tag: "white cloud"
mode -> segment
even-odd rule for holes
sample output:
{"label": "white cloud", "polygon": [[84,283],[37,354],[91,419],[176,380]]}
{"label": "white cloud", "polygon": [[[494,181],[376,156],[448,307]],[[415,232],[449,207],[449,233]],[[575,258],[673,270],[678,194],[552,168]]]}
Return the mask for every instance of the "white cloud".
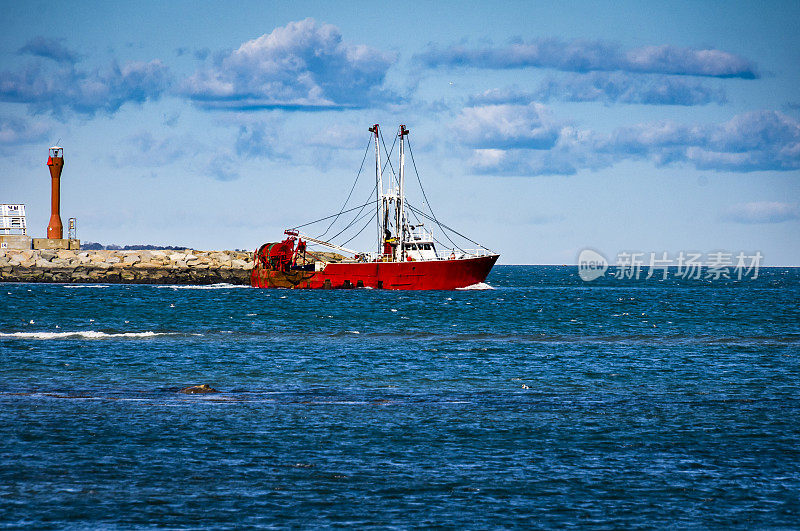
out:
{"label": "white cloud", "polygon": [[126,102],[142,103],[148,100],[156,100],[165,92],[171,83],[171,76],[167,67],[159,59],[148,62],[128,62],[121,66],[115,63],[105,70],[86,71],[70,66],[54,68],[33,63],[18,72],[0,72],[0,101],[27,104],[32,111],[60,114],[67,110],[86,115],[93,115],[99,112],[114,113]]}
{"label": "white cloud", "polygon": [[730,208],[724,218],[730,221],[747,224],[778,223],[786,221],[800,219],[800,210],[796,204],[791,204],[779,202],[760,201],[762,202],[752,202],[736,205]]}
{"label": "white cloud", "polygon": [[270,108],[293,109],[331,109],[363,107],[388,97],[383,85],[387,70],[395,62],[395,56],[367,46],[345,43],[337,27],[327,24],[319,24],[310,18],[277,28],[270,33],[244,43],[236,50],[221,58],[215,65],[197,72],[184,82],[183,92],[199,106],[209,109],[249,110]]}
{"label": "white cloud", "polygon": [[[471,163],[476,172],[519,175],[562,174],[573,173],[580,169],[595,169],[609,166],[626,159],[647,159],[659,166],[684,163],[702,170],[742,172],[761,171],[788,171],[800,169],[800,121],[776,111],[760,111],[741,114],[726,122],[715,124],[681,124],[669,121],[641,124],[620,128],[608,134],[558,125],[540,105],[536,113],[522,112],[532,106],[491,106],[465,108],[454,124],[474,123],[473,130],[468,130],[463,139],[464,145],[476,149]],[[545,128],[556,136],[548,145],[526,144],[526,132],[543,129],[542,116],[547,116],[550,127]],[[481,120],[468,120],[477,115]]]}
{"label": "white cloud", "polygon": [[63,45],[61,40],[50,39],[42,36],[31,38],[23,47],[19,49],[19,54],[26,54],[51,59],[57,62],[73,64],[79,60],[79,54]]}
{"label": "white cloud", "polygon": [[629,72],[753,79],[758,77],[757,70],[751,62],[735,54],[711,48],[683,48],[669,45],[651,46],[625,50],[616,44],[608,41],[563,40],[551,38],[542,38],[524,42],[515,42],[503,47],[484,46],[471,48],[464,45],[453,45],[443,49],[431,46],[426,52],[414,56],[417,62],[430,68],[441,67],[472,67],[490,69],[533,68],[551,68],[564,71],[581,72],[623,70]]}
{"label": "white cloud", "polygon": [[593,72],[586,74],[574,74],[546,79],[534,92],[522,91],[515,87],[500,89],[491,89],[470,97],[466,105],[472,106],[498,104],[526,104],[532,102],[547,102],[552,100],[576,102],[600,102],[606,104],[619,103],[653,105],[678,105],[687,106],[726,102],[726,96],[722,88],[711,88],[697,81],[676,76],[654,75],[642,75],[619,72]]}
{"label": "white cloud", "polygon": [[554,121],[549,111],[542,104],[533,103],[524,106],[514,105],[493,105],[464,108],[455,121],[453,127],[457,132],[458,137],[468,146],[479,148],[511,149],[516,148],[539,149],[549,149],[553,147],[558,138],[560,125]]}
{"label": "white cloud", "polygon": [[50,127],[44,123],[21,119],[9,116],[0,116],[0,148],[15,146],[43,141],[50,132]]}

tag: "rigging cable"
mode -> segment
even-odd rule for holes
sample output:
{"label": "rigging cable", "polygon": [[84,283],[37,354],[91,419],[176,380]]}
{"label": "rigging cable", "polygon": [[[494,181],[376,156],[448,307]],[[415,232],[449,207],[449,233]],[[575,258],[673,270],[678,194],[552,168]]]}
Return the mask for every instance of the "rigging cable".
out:
{"label": "rigging cable", "polygon": [[[395,181],[399,185],[399,180],[397,175],[395,172],[391,163],[391,155],[396,144],[397,140],[397,136],[396,134],[391,149],[388,153],[387,157],[387,161],[392,171]],[[388,152],[387,151],[383,135],[382,136],[382,132],[380,136],[384,148],[384,152]],[[385,163],[383,168],[385,171]]]}
{"label": "rigging cable", "polygon": [[365,161],[369,152],[369,148],[371,144],[372,138],[371,134],[363,157],[362,162],[354,182],[346,199],[339,212],[331,222],[323,233],[317,236],[318,239],[323,237],[328,232],[338,219],[343,212],[352,195],[359,178],[364,166]]}
{"label": "rigging cable", "polygon": [[[288,230],[293,230],[308,226],[334,217],[338,215],[331,215],[300,225],[292,227]],[[372,203],[371,199],[370,201],[362,205],[356,206],[347,210],[346,210],[341,213],[348,213],[358,209],[363,208]]]}
{"label": "rigging cable", "polygon": [[[461,251],[464,252],[449,236],[443,229],[435,215],[429,202],[427,197],[418,172],[415,162],[411,145],[410,138],[408,140],[409,153],[410,153],[412,162],[419,185],[423,195],[424,200],[430,212],[433,217],[432,219],[442,231],[446,238],[457,248]],[[421,214],[423,212],[418,212]],[[457,232],[453,231],[457,234]],[[478,244],[476,242],[472,242]]]}
{"label": "rigging cable", "polygon": [[[352,237],[343,243],[342,246],[346,245],[351,241],[361,234],[366,228],[372,224],[372,217],[370,217],[370,218],[366,224],[361,228],[361,230]],[[372,213],[373,216],[377,216],[377,213]]]}
{"label": "rigging cable", "polygon": [[[351,225],[349,228],[355,225],[363,220],[367,218],[367,216],[373,216],[377,214],[375,213],[370,210],[371,211],[368,211],[362,216],[355,221]],[[353,239],[351,237],[350,240],[347,240],[348,242]],[[371,219],[370,217],[370,223],[371,221],[372,217]],[[360,234],[360,232],[356,234]]]}
{"label": "rigging cable", "polygon": [[[416,212],[427,219],[434,221],[443,229],[446,229],[487,251],[491,251],[491,250],[477,242],[469,238],[448,226],[440,223],[433,218],[429,216],[419,209],[407,203],[407,205],[411,210]],[[464,251],[460,247],[456,246],[459,250]],[[447,238],[455,245],[449,237]],[[444,235],[448,234],[443,230]]]}
{"label": "rigging cable", "polygon": [[[367,216],[371,216],[368,223],[371,223],[373,218],[375,217],[376,213],[368,210],[365,214],[356,220],[355,220],[336,235],[330,239],[331,240],[339,235],[343,232],[357,223],[367,218]],[[360,229],[355,235],[343,243],[341,246],[344,246],[357,236],[363,232],[364,228]]]}
{"label": "rigging cable", "polygon": [[[331,241],[340,235],[349,228],[360,220],[361,213],[366,206],[372,204],[371,199],[368,202],[361,205],[359,212],[355,214],[352,220],[343,228],[336,234],[330,238]],[[369,195],[371,197],[377,188],[377,182],[373,187],[373,188]]]}

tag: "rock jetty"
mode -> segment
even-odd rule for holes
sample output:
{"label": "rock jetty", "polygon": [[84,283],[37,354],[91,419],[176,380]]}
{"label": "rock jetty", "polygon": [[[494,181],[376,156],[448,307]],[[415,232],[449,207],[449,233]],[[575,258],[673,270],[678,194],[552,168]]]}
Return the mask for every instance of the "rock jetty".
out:
{"label": "rock jetty", "polygon": [[145,250],[141,251],[111,250],[82,251],[78,250],[18,250],[2,249],[0,253],[0,282],[83,283],[191,284],[207,284],[224,283],[248,285],[252,263],[252,253],[232,251],[197,251]]}

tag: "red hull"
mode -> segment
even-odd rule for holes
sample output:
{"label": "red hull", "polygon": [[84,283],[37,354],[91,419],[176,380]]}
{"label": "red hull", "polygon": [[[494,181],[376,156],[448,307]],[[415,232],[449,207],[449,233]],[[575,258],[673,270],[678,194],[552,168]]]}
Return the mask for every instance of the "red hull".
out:
{"label": "red hull", "polygon": [[484,281],[500,255],[490,255],[481,257],[450,260],[392,262],[330,263],[321,271],[293,271],[285,272],[258,266],[251,273],[251,285],[260,288],[304,288],[313,289],[367,287],[378,289],[409,290],[449,290],[466,287]]}

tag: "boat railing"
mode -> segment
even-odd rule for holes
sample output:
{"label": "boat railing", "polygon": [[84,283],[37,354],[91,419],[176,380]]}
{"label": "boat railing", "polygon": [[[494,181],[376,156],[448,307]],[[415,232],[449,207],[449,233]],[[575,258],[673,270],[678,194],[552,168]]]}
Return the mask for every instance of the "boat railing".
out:
{"label": "boat railing", "polygon": [[[483,248],[475,249],[437,249],[437,260],[455,260],[475,258],[494,255],[495,253],[490,250]],[[358,261],[369,262],[390,262],[394,261],[392,254],[370,253],[365,253],[358,256]]]}
{"label": "boat railing", "polygon": [[475,249],[461,249],[437,250],[440,259],[457,259],[476,258],[495,254],[490,250],[483,248],[477,248]]}

